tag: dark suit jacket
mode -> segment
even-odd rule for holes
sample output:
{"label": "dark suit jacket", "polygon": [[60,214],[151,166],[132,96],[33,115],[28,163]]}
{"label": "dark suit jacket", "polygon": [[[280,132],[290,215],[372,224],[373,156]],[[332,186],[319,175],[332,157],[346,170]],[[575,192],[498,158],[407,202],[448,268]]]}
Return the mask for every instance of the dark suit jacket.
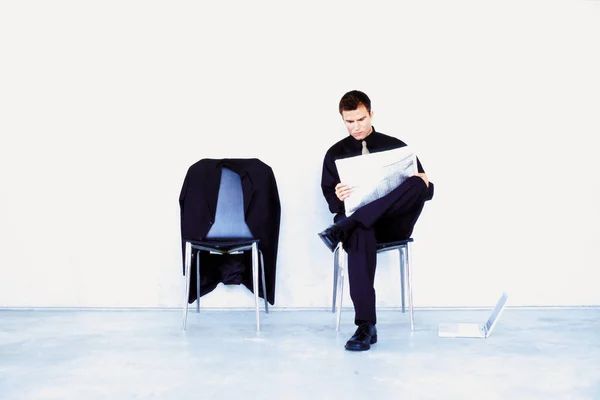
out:
{"label": "dark suit jacket", "polygon": [[[266,283],[267,301],[273,305],[275,292],[276,264],[280,224],[281,207],[275,177],[271,167],[258,159],[202,159],[189,167],[181,191],[179,199],[181,218],[181,229],[182,247],[185,240],[206,240],[206,236],[215,220],[217,200],[221,176],[221,168],[226,167],[240,175],[242,185],[245,220],[254,238],[259,239],[258,248],[263,252]],[[201,296],[208,293],[224,280],[222,270],[226,267],[229,273],[238,266],[242,274],[241,282],[252,292],[251,253],[246,251],[243,256],[216,256],[204,251],[201,254]],[[189,302],[194,302],[197,296],[195,285],[195,268],[192,268]],[[259,295],[264,298],[264,294],[261,289]]]}

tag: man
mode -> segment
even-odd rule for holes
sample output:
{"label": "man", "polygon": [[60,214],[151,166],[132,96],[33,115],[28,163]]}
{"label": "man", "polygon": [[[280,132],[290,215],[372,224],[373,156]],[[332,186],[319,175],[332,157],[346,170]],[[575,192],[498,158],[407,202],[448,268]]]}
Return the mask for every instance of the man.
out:
{"label": "man", "polygon": [[323,194],[334,217],[334,224],[318,235],[332,252],[341,241],[348,255],[348,266],[350,293],[355,308],[355,323],[358,327],[354,335],[346,342],[345,349],[353,351],[370,350],[370,345],[377,342],[374,280],[376,265],[376,242],[404,240],[409,238],[426,201],[433,197],[434,187],[429,181],[418,158],[418,174],[409,178],[387,195],[359,208],[349,218],[345,216],[344,200],[352,195],[352,188],[340,181],[334,160],[383,151],[406,146],[401,140],[376,131],[372,125],[371,101],[365,93],[355,90],[344,94],[339,103],[339,111],[350,135],[332,146],[325,155],[323,164],[321,185]]}

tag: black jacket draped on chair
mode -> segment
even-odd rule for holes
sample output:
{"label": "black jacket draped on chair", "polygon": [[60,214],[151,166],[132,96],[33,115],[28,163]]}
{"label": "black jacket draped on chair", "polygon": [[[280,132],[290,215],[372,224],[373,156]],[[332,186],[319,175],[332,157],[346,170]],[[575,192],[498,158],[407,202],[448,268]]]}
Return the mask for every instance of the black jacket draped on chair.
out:
{"label": "black jacket draped on chair", "polygon": [[[181,228],[182,248],[185,240],[204,240],[215,220],[217,200],[221,176],[221,169],[225,167],[237,173],[241,179],[245,220],[254,238],[259,239],[258,248],[263,252],[266,281],[267,302],[274,304],[276,269],[281,210],[279,196],[275,177],[271,167],[258,159],[202,159],[188,168],[181,191],[179,199],[181,218]],[[207,252],[200,252],[201,258],[200,262],[201,296],[210,292],[220,283],[230,284],[242,283],[252,292],[251,253],[247,252],[238,256],[224,256],[214,255]],[[189,302],[193,302],[197,297],[195,285],[191,285]],[[195,264],[192,264],[191,279],[195,281]],[[231,277],[240,276],[240,281],[231,281],[226,277]],[[261,289],[259,295],[264,298],[264,294]]]}

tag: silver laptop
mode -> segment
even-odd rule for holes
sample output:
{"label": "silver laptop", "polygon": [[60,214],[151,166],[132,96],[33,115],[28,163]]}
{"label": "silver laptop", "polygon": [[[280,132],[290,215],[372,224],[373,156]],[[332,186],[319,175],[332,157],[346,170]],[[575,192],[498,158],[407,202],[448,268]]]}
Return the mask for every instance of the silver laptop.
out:
{"label": "silver laptop", "polygon": [[505,307],[508,295],[505,291],[501,296],[492,313],[485,324],[469,323],[440,323],[438,327],[438,336],[441,337],[476,338],[486,338],[490,336],[496,325]]}

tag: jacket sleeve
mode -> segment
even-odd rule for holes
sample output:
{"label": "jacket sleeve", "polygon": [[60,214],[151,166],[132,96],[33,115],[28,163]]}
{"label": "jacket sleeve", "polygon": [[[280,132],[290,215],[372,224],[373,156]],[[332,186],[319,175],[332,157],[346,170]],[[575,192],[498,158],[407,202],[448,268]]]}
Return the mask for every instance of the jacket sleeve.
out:
{"label": "jacket sleeve", "polygon": [[187,190],[189,173],[189,168],[186,174],[179,197],[180,215],[180,228],[182,256],[182,272],[185,276],[185,246],[183,238],[184,232],[184,207]]}
{"label": "jacket sleeve", "polygon": [[184,220],[183,219],[183,215],[185,199],[187,191],[188,180],[189,174],[189,168],[186,174],[180,193],[179,197],[180,215],[180,221]]}
{"label": "jacket sleeve", "polygon": [[335,187],[340,181],[337,169],[335,165],[335,160],[328,154],[326,154],[323,162],[321,186],[323,195],[328,204],[330,212],[336,214],[345,212],[344,203],[338,199],[335,193]]}

